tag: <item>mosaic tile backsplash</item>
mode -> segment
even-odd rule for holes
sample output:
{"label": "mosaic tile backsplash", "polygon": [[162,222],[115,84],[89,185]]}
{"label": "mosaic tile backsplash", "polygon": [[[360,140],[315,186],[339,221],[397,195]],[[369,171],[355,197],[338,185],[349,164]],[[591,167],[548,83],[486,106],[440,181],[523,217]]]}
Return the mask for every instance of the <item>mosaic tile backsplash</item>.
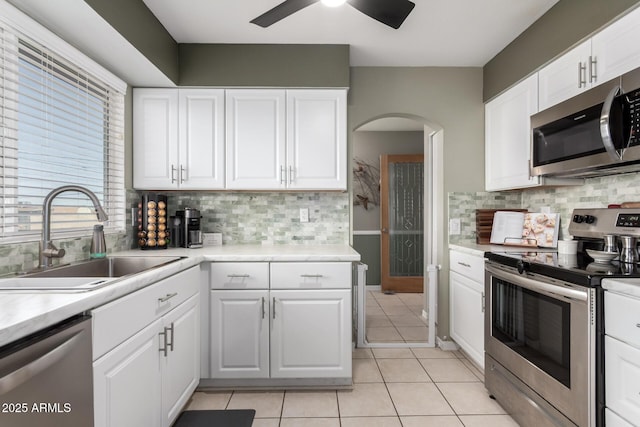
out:
{"label": "mosaic tile backsplash", "polygon": [[[187,207],[200,209],[202,213],[202,231],[207,232],[222,232],[224,244],[349,244],[349,197],[347,193],[286,193],[282,192],[254,193],[158,192],[169,196],[169,211],[172,215],[177,210]],[[36,268],[39,262],[39,241],[14,244],[0,245],[0,276]],[[87,236],[67,239],[54,239],[55,244],[67,252],[62,262],[67,263],[88,259],[91,240],[91,230],[87,230]],[[133,236],[131,209],[126,210],[126,233],[106,233],[105,238],[109,253],[132,248]],[[127,206],[131,207],[140,200],[141,192],[127,191]],[[309,208],[309,223],[301,223],[299,219],[300,208]]]}
{"label": "mosaic tile backsplash", "polygon": [[564,187],[532,189],[506,192],[449,193],[449,218],[461,218],[461,234],[448,236],[450,243],[459,244],[475,242],[475,209],[486,208],[490,209],[511,208],[520,208],[536,211],[548,206],[552,211],[560,214],[560,239],[568,236],[569,219],[574,208],[603,208],[610,204],[618,204],[624,202],[640,201],[640,172],[586,179],[584,185]]}

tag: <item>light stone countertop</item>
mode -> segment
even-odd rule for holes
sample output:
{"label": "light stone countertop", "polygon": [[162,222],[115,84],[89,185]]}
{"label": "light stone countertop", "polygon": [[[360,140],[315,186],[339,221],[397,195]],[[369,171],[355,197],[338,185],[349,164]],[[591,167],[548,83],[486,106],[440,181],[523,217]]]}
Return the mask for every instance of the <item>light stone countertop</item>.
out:
{"label": "light stone countertop", "polygon": [[327,262],[331,261],[356,262],[360,260],[360,254],[348,245],[225,245],[225,246],[190,249],[181,248],[149,251],[133,250],[110,254],[110,256],[182,256],[186,258],[163,267],[150,270],[132,277],[119,280],[115,283],[96,290],[86,292],[20,291],[0,291],[0,347],[33,333],[62,321],[77,314],[85,312],[156,282],[193,266],[206,262],[258,261],[293,262]]}
{"label": "light stone countertop", "polygon": [[505,245],[483,245],[475,243],[461,243],[459,244],[449,244],[449,249],[478,256],[483,257],[486,252],[501,252],[514,253],[530,251],[545,252],[555,252],[556,248],[534,248],[521,246]]}
{"label": "light stone countertop", "polygon": [[602,279],[601,285],[603,289],[625,295],[637,298],[640,298],[640,279],[631,279],[617,278],[615,279]]}

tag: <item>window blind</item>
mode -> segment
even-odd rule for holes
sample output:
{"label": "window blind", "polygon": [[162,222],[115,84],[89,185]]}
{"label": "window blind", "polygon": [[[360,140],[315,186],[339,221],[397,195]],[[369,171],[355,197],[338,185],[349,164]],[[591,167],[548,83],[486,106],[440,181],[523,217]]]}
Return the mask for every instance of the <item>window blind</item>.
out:
{"label": "window blind", "polygon": [[[0,22],[0,118],[3,130],[0,141],[0,241],[33,240],[40,237],[42,226],[42,204],[45,196],[54,188],[71,184],[84,186],[95,193],[109,216],[109,220],[104,224],[107,231],[123,230],[125,223],[124,158],[124,94],[92,74],[20,32],[5,22]],[[64,192],[54,200],[51,212],[51,228],[56,238],[87,232],[97,221],[93,205],[85,195],[77,192]]]}

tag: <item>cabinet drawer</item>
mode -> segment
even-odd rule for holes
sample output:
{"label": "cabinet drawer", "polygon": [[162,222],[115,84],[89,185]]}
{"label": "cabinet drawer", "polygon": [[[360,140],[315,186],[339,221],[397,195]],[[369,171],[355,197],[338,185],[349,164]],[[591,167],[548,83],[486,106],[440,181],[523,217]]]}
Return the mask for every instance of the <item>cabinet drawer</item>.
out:
{"label": "cabinet drawer", "polygon": [[626,420],[640,420],[640,350],[608,336],[605,336],[605,362],[606,406]]}
{"label": "cabinet drawer", "polygon": [[192,296],[198,293],[200,284],[200,267],[193,267],[97,308],[92,311],[93,321],[93,360],[95,360],[142,329]]}
{"label": "cabinet drawer", "polygon": [[450,270],[454,271],[480,283],[484,283],[484,258],[479,256],[474,255],[453,250],[450,250]]}
{"label": "cabinet drawer", "polygon": [[211,289],[269,289],[269,263],[265,262],[250,263],[250,262],[228,262],[223,263],[211,263]]}
{"label": "cabinet drawer", "polygon": [[619,339],[640,349],[640,299],[621,295],[607,291],[605,294],[605,334]]}
{"label": "cabinet drawer", "polygon": [[271,280],[270,285],[272,289],[347,289],[351,288],[351,263],[346,262],[290,263],[282,262],[284,263],[271,263]]}

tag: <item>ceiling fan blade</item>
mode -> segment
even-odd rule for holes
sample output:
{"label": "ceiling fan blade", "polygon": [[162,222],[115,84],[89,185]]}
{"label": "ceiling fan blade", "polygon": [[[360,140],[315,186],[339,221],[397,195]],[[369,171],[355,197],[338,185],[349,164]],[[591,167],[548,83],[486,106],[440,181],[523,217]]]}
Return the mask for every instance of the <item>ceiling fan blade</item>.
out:
{"label": "ceiling fan blade", "polygon": [[276,6],[263,14],[252,20],[250,22],[265,28],[294,13],[310,5],[318,2],[320,0],[285,0],[285,1]]}
{"label": "ceiling fan blade", "polygon": [[407,0],[347,0],[348,4],[365,14],[374,19],[395,29],[399,28],[415,6],[414,2]]}

